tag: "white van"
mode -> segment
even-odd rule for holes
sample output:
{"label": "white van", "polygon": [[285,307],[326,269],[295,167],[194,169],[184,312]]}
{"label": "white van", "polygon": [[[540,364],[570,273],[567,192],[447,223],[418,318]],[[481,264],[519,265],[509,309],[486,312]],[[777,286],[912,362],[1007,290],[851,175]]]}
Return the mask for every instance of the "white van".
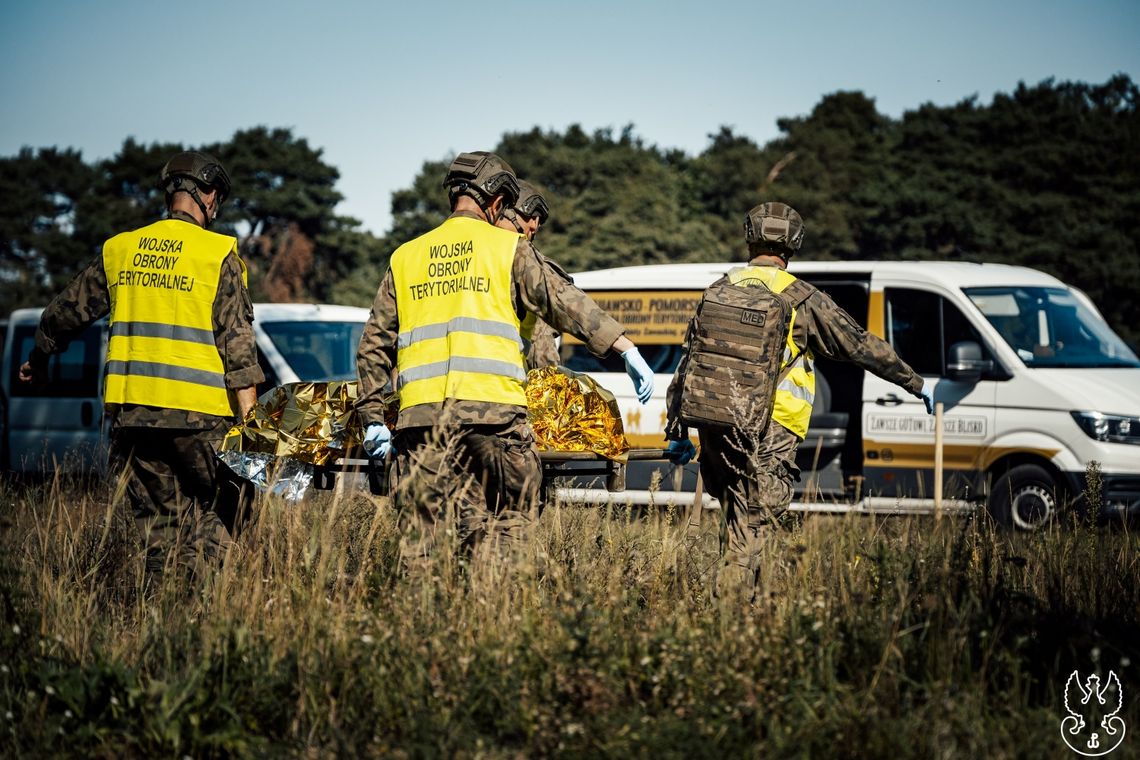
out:
{"label": "white van", "polygon": [[[1040,271],[1006,265],[936,262],[792,262],[789,271],[825,291],[865,328],[888,341],[905,361],[935,386],[935,400],[944,403],[944,492],[949,499],[985,500],[998,522],[1025,530],[1040,527],[1052,518],[1067,496],[1082,496],[1090,463],[1100,465],[1103,506],[1112,513],[1140,512],[1140,359],[1110,328],[1085,294]],[[854,365],[820,359],[817,363],[817,396],[808,437],[799,449],[799,504],[826,501],[933,504],[934,422],[918,399]],[[562,364],[589,373],[618,396],[628,437],[633,447],[662,447],[666,390],[681,354],[682,337],[704,288],[739,263],[634,266],[575,274],[575,282],[623,325],[657,375],[655,395],[646,407],[638,405],[618,359],[597,360],[569,335],[562,338]],[[630,464],[630,488],[643,487],[651,475]],[[680,489],[692,489],[696,469],[690,466]]]}
{"label": "white van", "polygon": [[[30,353],[42,309],[22,309],[11,313],[6,327],[2,373],[3,433],[0,437],[0,469],[28,473],[101,470],[106,464],[106,431],[102,411],[103,364],[106,351],[106,320],[98,321],[72,341],[64,352],[51,356],[48,382],[44,388],[33,388],[18,381],[18,369]],[[254,328],[259,363],[267,377],[257,393],[287,382],[355,379],[355,358],[360,336],[368,314],[368,309],[335,305],[281,304],[255,304]]]}

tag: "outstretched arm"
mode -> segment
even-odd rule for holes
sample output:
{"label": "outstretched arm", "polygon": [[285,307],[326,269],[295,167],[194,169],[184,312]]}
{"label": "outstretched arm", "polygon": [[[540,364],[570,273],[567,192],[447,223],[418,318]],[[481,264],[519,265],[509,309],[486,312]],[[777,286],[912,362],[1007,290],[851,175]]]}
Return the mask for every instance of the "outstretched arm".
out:
{"label": "outstretched arm", "polygon": [[45,308],[35,335],[35,344],[26,362],[19,368],[19,379],[23,382],[42,381],[44,377],[50,355],[65,350],[70,341],[90,324],[110,312],[110,298],[102,258],[100,254],[92,259]]}
{"label": "outstretched arm", "polygon": [[809,344],[815,355],[835,360],[851,362],[876,375],[903,388],[916,397],[921,397],[925,380],[903,361],[886,341],[866,331],[849,315],[825,294],[816,291],[797,308],[795,329],[800,328],[807,331]]}
{"label": "outstretched arm", "polygon": [[513,278],[516,285],[516,307],[535,314],[551,325],[580,339],[595,356],[603,356],[610,350],[620,353],[625,363],[626,372],[633,382],[639,401],[644,404],[652,395],[654,388],[654,375],[634,344],[624,334],[624,328],[605,312],[586,294],[575,286],[563,270],[540,254],[525,240],[520,239],[514,260]]}
{"label": "outstretched arm", "polygon": [[[580,339],[595,356],[605,356],[610,349],[622,350],[618,343],[624,336],[624,328],[604,311],[585,293],[575,286],[568,276],[561,268],[539,253],[526,240],[520,240],[513,264],[513,275],[516,305],[521,311],[533,313],[559,331],[571,334]],[[621,345],[629,348],[634,345],[626,339]]]}

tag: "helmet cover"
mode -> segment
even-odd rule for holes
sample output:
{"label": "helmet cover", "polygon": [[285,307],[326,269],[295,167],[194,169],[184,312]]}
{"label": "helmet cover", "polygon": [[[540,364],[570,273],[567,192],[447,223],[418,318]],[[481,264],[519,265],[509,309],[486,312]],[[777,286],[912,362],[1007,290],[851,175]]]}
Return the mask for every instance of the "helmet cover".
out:
{"label": "helmet cover", "polygon": [[747,213],[744,224],[746,242],[750,244],[760,244],[790,255],[794,253],[801,247],[805,230],[802,218],[792,207],[780,202],[767,202],[754,207]]}
{"label": "helmet cover", "polygon": [[512,206],[519,197],[519,185],[514,172],[508,163],[495,154],[483,151],[461,153],[451,162],[443,183],[448,190],[449,198],[454,201],[455,195],[468,194],[483,206],[487,205],[498,195],[502,195],[506,206]]}

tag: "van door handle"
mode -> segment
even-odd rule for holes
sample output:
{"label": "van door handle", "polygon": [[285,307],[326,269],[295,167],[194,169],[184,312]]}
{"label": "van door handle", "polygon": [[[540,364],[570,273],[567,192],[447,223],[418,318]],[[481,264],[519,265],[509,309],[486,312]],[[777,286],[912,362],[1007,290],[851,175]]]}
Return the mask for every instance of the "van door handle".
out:
{"label": "van door handle", "polygon": [[81,423],[83,427],[90,427],[93,421],[93,406],[91,401],[84,401],[81,406]]}
{"label": "van door handle", "polygon": [[903,399],[902,399],[894,393],[889,393],[886,395],[876,399],[876,404],[883,406],[897,406],[903,403]]}

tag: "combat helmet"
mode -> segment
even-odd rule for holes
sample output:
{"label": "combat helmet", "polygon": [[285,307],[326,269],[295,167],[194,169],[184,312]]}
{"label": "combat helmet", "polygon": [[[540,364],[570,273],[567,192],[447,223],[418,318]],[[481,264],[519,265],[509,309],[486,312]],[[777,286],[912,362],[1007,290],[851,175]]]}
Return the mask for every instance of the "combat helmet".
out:
{"label": "combat helmet", "polygon": [[457,196],[467,195],[473,198],[485,212],[496,196],[502,195],[504,199],[504,207],[510,207],[519,199],[519,184],[514,172],[510,165],[496,154],[484,151],[459,153],[451,163],[442,185],[447,188],[450,204],[454,207]]}
{"label": "combat helmet", "polygon": [[744,223],[745,238],[751,249],[756,246],[788,259],[801,247],[805,231],[802,217],[792,207],[780,202],[767,202],[754,207],[747,213]]}
{"label": "combat helmet", "polygon": [[[513,205],[503,209],[502,217],[508,220],[520,234],[524,234],[532,239],[537,232],[538,227],[545,223],[549,216],[549,207],[544,197],[535,186],[524,180],[518,180],[519,190],[519,197]],[[534,227],[528,226],[533,222]]]}
{"label": "combat helmet", "polygon": [[538,217],[540,225],[545,223],[549,217],[549,206],[544,196],[533,184],[524,180],[518,180],[519,192],[519,197],[510,209],[526,217]]}
{"label": "combat helmet", "polygon": [[175,192],[187,192],[200,208],[208,224],[212,220],[201,197],[200,191],[217,190],[217,203],[216,208],[220,208],[230,194],[231,182],[226,170],[218,160],[209,154],[197,151],[184,151],[173,156],[162,168],[159,175],[158,186],[164,191],[168,207]]}

